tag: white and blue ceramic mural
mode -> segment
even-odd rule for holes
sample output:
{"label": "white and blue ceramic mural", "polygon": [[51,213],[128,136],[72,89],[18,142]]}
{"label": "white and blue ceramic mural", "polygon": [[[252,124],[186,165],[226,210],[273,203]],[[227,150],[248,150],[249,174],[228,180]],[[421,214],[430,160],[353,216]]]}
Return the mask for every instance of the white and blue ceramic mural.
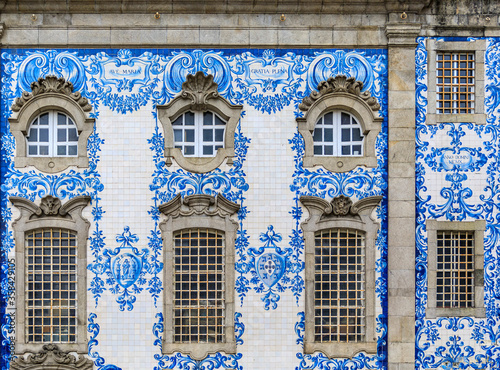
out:
{"label": "white and blue ceramic mural", "polygon": [[[159,206],[178,195],[222,193],[228,199],[241,205],[238,215],[239,228],[236,243],[236,285],[237,307],[243,307],[249,294],[259,295],[262,310],[279,310],[280,296],[290,292],[299,308],[304,296],[304,247],[300,225],[304,218],[299,199],[301,195],[313,195],[329,199],[341,195],[360,199],[374,195],[383,195],[384,200],[376,212],[381,225],[377,240],[376,282],[378,350],[376,355],[357,354],[353,359],[328,359],[323,354],[304,355],[302,351],[304,314],[299,312],[295,329],[297,337],[297,369],[386,369],[387,303],[387,56],[386,50],[157,50],[16,50],[2,51],[1,122],[1,203],[2,351],[2,368],[8,368],[15,329],[15,316],[11,313],[5,314],[8,301],[13,307],[15,261],[8,258],[14,247],[14,239],[8,225],[13,221],[7,198],[13,195],[36,201],[48,194],[66,200],[84,193],[92,197],[88,257],[88,300],[98,308],[105,295],[113,297],[114,310],[134,312],[137,296],[148,294],[156,306],[157,314],[152,318],[156,369],[241,369],[242,352],[232,355],[217,353],[200,362],[180,353],[170,356],[162,354],[163,316],[159,302],[163,292],[163,269]],[[260,231],[260,237],[251,240],[245,224],[250,211],[245,203],[250,185],[244,168],[252,138],[245,136],[245,107],[257,111],[263,120],[286,109],[292,110],[296,117],[302,116],[297,106],[320,82],[339,74],[353,76],[364,83],[363,90],[376,97],[381,106],[379,114],[385,119],[376,144],[378,163],[377,168],[360,168],[344,173],[333,173],[320,168],[309,169],[302,166],[304,143],[299,133],[282,141],[293,150],[294,173],[290,179],[292,224],[289,229],[276,229],[272,224]],[[89,168],[73,169],[50,175],[34,170],[21,170],[14,167],[15,142],[8,125],[11,103],[24,91],[30,91],[30,83],[47,75],[62,76],[90,101],[96,124],[88,142]],[[156,105],[166,104],[181,91],[186,75],[199,71],[212,74],[219,87],[219,94],[233,104],[243,104],[242,118],[235,134],[235,158],[229,170],[217,169],[203,175],[167,167],[164,160],[164,136],[156,115]],[[144,193],[153,203],[149,210],[150,226],[147,240],[138,237],[135,230],[124,219],[119,235],[110,235],[101,222],[107,216],[101,205],[105,184],[99,171],[101,149],[107,144],[99,135],[99,120],[102,106],[123,117],[145,109],[156,124],[148,142],[154,169]],[[443,171],[449,171],[444,167],[460,156],[467,157],[467,168],[487,169],[493,149],[474,150],[455,149],[453,145],[427,160]],[[99,316],[91,310],[88,314],[89,355],[97,369],[119,369],[99,355]],[[237,311],[234,318],[237,344],[244,344],[245,316]],[[484,130],[476,135],[493,136],[492,131]],[[448,154],[447,163],[436,158]],[[289,235],[289,242],[283,243],[283,235]]]}
{"label": "white and blue ceramic mural", "polygon": [[[498,261],[500,250],[499,174],[498,157],[500,142],[499,132],[500,77],[498,70],[500,63],[499,39],[486,38],[485,69],[485,110],[488,122],[484,125],[469,123],[444,123],[430,126],[426,125],[427,103],[427,78],[428,58],[425,38],[419,38],[416,53],[416,174],[417,214],[416,239],[417,243],[416,272],[416,369],[495,369],[500,368],[499,333],[499,266]],[[484,243],[484,274],[486,318],[458,317],[441,318],[430,320],[425,318],[427,299],[427,234],[425,225],[428,218],[446,221],[471,221],[483,218],[487,224]],[[473,42],[474,38],[440,38],[441,42],[454,41]]]}

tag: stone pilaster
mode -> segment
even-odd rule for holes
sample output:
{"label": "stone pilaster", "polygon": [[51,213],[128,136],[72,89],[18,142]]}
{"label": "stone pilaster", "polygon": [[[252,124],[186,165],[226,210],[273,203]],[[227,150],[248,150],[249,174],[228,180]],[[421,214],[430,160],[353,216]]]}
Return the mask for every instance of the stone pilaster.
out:
{"label": "stone pilaster", "polygon": [[388,43],[389,96],[388,119],[389,125],[388,152],[389,219],[388,226],[388,370],[407,370],[414,369],[415,357],[415,163],[415,52],[416,40],[421,28],[421,24],[403,22],[387,23],[386,32]]}

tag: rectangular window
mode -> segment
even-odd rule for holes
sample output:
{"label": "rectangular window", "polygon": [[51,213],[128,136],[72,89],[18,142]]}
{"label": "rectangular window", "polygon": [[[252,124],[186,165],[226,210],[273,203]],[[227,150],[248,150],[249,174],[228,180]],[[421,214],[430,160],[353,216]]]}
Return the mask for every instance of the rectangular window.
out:
{"label": "rectangular window", "polygon": [[174,320],[174,343],[225,343],[225,263],[224,234],[216,230],[204,229],[192,229],[180,231],[174,234]]}
{"label": "rectangular window", "polygon": [[26,297],[25,302],[26,324],[26,343],[74,343],[77,339],[77,241],[76,234],[67,230],[57,229],[42,229],[26,234],[25,264],[26,268]]}
{"label": "rectangular window", "polygon": [[436,91],[437,95],[436,110],[438,114],[473,114],[475,107],[475,53],[471,52],[447,52],[436,54]]}
{"label": "rectangular window", "polygon": [[363,232],[345,229],[331,229],[315,233],[315,297],[314,301],[315,317],[315,342],[319,343],[332,342],[365,342],[365,237]]}
{"label": "rectangular window", "polygon": [[474,237],[474,232],[470,231],[437,231],[437,261],[436,276],[437,280],[436,285],[436,307],[441,308],[459,308],[474,307],[474,260],[475,256]]}

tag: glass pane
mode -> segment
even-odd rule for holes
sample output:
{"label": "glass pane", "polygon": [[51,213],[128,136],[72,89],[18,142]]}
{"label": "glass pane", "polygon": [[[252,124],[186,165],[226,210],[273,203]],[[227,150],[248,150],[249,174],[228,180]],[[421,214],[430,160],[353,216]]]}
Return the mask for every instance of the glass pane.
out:
{"label": "glass pane", "polygon": [[66,146],[57,146],[57,155],[66,155]]}
{"label": "glass pane", "polygon": [[314,154],[317,155],[322,155],[322,146],[315,145],[314,148]]}
{"label": "glass pane", "polygon": [[57,119],[58,125],[66,125],[66,115],[59,113],[57,115]]}
{"label": "glass pane", "polygon": [[204,112],[203,115],[203,125],[212,125],[213,123],[213,114],[210,112]]}
{"label": "glass pane", "polygon": [[353,153],[351,154],[356,155],[361,155],[361,145],[355,145],[352,147]]}
{"label": "glass pane", "polygon": [[350,155],[350,146],[342,146],[342,155]]}
{"label": "glass pane", "polygon": [[215,132],[215,141],[220,142],[224,141],[224,129],[216,129]]}
{"label": "glass pane", "polygon": [[181,142],[182,140],[182,130],[174,130],[174,141],[177,142]]}
{"label": "glass pane", "polygon": [[186,112],[184,115],[185,118],[184,123],[186,125],[194,125],[194,113],[192,112]]}
{"label": "glass pane", "polygon": [[60,142],[66,142],[66,129],[58,129],[57,132],[57,141]]}
{"label": "glass pane", "polygon": [[193,130],[185,130],[185,142],[195,142],[195,131]]}
{"label": "glass pane", "polygon": [[211,146],[203,146],[203,155],[212,155],[213,153],[213,147]]}
{"label": "glass pane", "polygon": [[352,131],[352,141],[362,141],[361,130],[358,128],[353,128]]}
{"label": "glass pane", "polygon": [[182,115],[176,119],[172,122],[172,125],[182,125],[182,121],[183,117]]}
{"label": "glass pane", "polygon": [[39,149],[39,154],[42,155],[49,155],[49,147],[47,146],[40,146]]}
{"label": "glass pane", "polygon": [[327,113],[323,118],[323,124],[326,125],[332,125],[333,123],[333,112],[329,113]]}
{"label": "glass pane", "polygon": [[352,122],[350,120],[350,115],[346,113],[342,112],[341,115],[341,124],[344,125],[348,125]]}
{"label": "glass pane", "polygon": [[333,146],[329,145],[325,145],[324,148],[324,155],[333,155]]}
{"label": "glass pane", "polygon": [[31,146],[30,144],[29,149],[29,155],[37,155],[37,147],[35,146]]}
{"label": "glass pane", "polygon": [[78,155],[77,154],[77,147],[76,145],[72,145],[68,147],[68,154],[74,156]]}
{"label": "glass pane", "polygon": [[333,142],[333,129],[331,128],[325,128],[324,131],[324,142]]}
{"label": "glass pane", "polygon": [[346,142],[350,141],[350,129],[342,129],[341,132],[341,138],[342,142]]}
{"label": "glass pane", "polygon": [[322,130],[321,128],[317,128],[314,130],[313,137],[313,141],[316,142],[321,142],[322,140]]}
{"label": "glass pane", "polygon": [[38,140],[38,130],[36,129],[31,129],[28,138],[28,142],[37,142]]}
{"label": "glass pane", "polygon": [[47,129],[39,129],[39,142],[48,142],[49,140],[49,130]]}
{"label": "glass pane", "polygon": [[77,130],[73,128],[69,129],[68,130],[68,141],[75,142],[79,141],[78,140]]}
{"label": "glass pane", "polygon": [[39,121],[38,124],[41,125],[48,125],[48,117],[49,117],[48,113],[46,113],[44,114],[39,117]]}
{"label": "glass pane", "polygon": [[185,146],[184,150],[184,154],[187,155],[194,155],[194,146]]}
{"label": "glass pane", "polygon": [[215,116],[215,125],[224,125],[227,123],[221,119],[221,118],[216,115]]}
{"label": "glass pane", "polygon": [[203,130],[203,141],[206,142],[212,142],[213,140],[213,131],[210,129],[208,129]]}

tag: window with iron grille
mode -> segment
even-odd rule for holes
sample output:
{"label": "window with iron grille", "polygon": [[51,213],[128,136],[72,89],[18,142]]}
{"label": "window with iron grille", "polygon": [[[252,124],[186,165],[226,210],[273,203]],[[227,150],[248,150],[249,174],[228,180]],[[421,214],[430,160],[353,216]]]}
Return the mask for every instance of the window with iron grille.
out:
{"label": "window with iron grille", "polygon": [[187,157],[214,157],[218,149],[224,147],[224,136],[226,122],[216,114],[210,111],[204,112],[199,111],[193,112],[189,111],[184,113],[172,122],[174,137],[174,146],[182,151],[183,155]]}
{"label": "window with iron grille", "polygon": [[320,343],[325,342],[359,342],[365,340],[365,235],[361,231],[345,229],[331,229],[315,233],[315,297],[314,301],[315,317],[315,341]]}
{"label": "window with iron grille", "polygon": [[181,343],[221,343],[225,341],[225,265],[224,234],[216,230],[204,229],[190,229],[180,231],[174,234],[174,266],[175,270],[174,281],[174,342]]}
{"label": "window with iron grille", "polygon": [[26,235],[25,271],[26,287],[25,311],[26,319],[26,343],[67,343],[76,342],[77,336],[77,310],[78,306],[77,297],[77,242],[76,233],[66,230],[54,228],[35,230]]}
{"label": "window with iron grille", "polygon": [[474,244],[474,232],[470,231],[437,231],[437,259],[436,306],[442,308],[469,307],[474,307],[474,257],[475,253]]}
{"label": "window with iron grille", "polygon": [[426,221],[428,259],[427,282],[428,295],[426,318],[447,317],[485,317],[484,296],[484,234],[486,226],[485,220],[465,221],[439,221],[430,219]]}
{"label": "window with iron grille", "polygon": [[459,114],[474,113],[475,103],[475,53],[462,52],[451,52],[449,53],[438,53],[436,56],[436,69],[437,113],[452,114]]}
{"label": "window with iron grille", "polygon": [[351,114],[340,111],[334,112],[330,112],[322,116],[317,122],[313,133],[314,147],[314,155],[325,156],[363,156],[363,137],[360,124],[357,121]]}

